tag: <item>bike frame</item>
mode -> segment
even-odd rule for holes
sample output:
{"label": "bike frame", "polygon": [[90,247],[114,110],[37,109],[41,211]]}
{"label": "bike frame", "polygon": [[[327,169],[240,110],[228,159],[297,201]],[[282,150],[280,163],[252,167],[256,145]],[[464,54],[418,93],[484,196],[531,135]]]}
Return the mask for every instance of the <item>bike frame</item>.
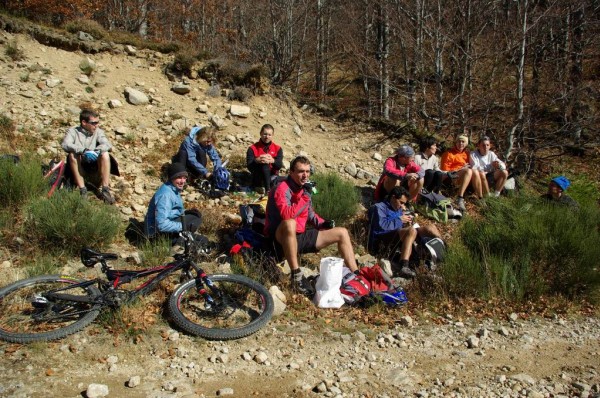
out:
{"label": "bike frame", "polygon": [[[196,273],[196,287],[199,294],[203,295],[207,302],[211,303],[215,301],[209,294],[205,287],[208,286],[213,294],[220,294],[203,270],[196,263],[187,256],[188,248],[186,248],[186,254],[175,255],[175,260],[166,264],[156,267],[139,270],[114,270],[109,267],[105,258],[100,259],[101,269],[107,278],[107,280],[96,278],[49,291],[42,294],[45,298],[65,301],[80,302],[100,305],[105,306],[110,304],[107,298],[109,292],[115,291],[123,285],[137,279],[155,275],[134,289],[122,289],[130,294],[126,302],[131,302],[139,296],[147,295],[154,290],[159,283],[176,271],[181,270],[185,276],[191,278],[190,268],[194,269]],[[61,292],[80,287],[85,288],[95,284],[99,285],[102,294],[93,298],[87,296],[75,295]],[[109,273],[114,273],[114,278],[109,278]]]}

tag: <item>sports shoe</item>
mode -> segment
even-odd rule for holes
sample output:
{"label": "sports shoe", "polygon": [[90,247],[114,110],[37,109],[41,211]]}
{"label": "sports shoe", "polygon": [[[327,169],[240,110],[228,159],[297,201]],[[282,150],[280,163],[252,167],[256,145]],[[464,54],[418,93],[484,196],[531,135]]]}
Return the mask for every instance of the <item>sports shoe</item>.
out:
{"label": "sports shoe", "polygon": [[88,196],[88,191],[86,187],[83,187],[79,189],[80,193],[80,197],[85,200],[87,200]]}
{"label": "sports shoe", "polygon": [[103,186],[101,191],[101,195],[104,202],[111,205],[116,203],[114,202],[116,202],[110,191],[110,190],[107,186]]}
{"label": "sports shoe", "polygon": [[464,198],[458,198],[457,201],[457,207],[458,207],[460,211],[464,213],[466,210],[465,202]]}
{"label": "sports shoe", "polygon": [[398,277],[399,276],[406,279],[411,279],[416,277],[416,273],[409,267],[407,266],[403,266],[398,273]]}
{"label": "sports shoe", "polygon": [[315,291],[309,280],[303,275],[299,281],[295,279],[292,274],[291,286],[293,291],[304,295],[310,298],[314,297]]}

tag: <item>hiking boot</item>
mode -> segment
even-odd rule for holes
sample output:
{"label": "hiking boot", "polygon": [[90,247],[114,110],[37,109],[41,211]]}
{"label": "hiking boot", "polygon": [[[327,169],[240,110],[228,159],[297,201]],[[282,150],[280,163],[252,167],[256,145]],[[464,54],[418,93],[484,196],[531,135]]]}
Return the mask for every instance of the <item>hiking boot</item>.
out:
{"label": "hiking boot", "polygon": [[304,276],[297,282],[292,275],[291,286],[293,291],[304,295],[310,298],[314,296],[315,292],[314,288],[308,279]]}
{"label": "hiking boot", "polygon": [[398,275],[397,276],[407,279],[411,279],[416,277],[416,274],[414,270],[412,270],[409,266],[405,266],[400,269],[401,270],[397,273]]}
{"label": "hiking boot", "polygon": [[88,191],[86,187],[83,187],[79,189],[80,193],[80,197],[85,200],[87,200],[88,196]]}
{"label": "hiking boot", "polygon": [[110,191],[110,190],[107,186],[103,186],[101,192],[101,196],[105,203],[112,205],[116,202]]}
{"label": "hiking boot", "polygon": [[457,207],[458,207],[460,211],[464,213],[466,210],[465,202],[464,198],[458,198],[457,201]]}

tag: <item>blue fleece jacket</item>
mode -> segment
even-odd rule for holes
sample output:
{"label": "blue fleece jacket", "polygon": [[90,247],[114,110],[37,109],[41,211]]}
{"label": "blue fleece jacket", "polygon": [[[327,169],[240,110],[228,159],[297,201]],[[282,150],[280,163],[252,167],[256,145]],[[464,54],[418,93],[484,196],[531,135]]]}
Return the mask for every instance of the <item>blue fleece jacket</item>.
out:
{"label": "blue fleece jacket", "polygon": [[187,166],[193,168],[196,174],[204,176],[208,173],[205,161],[203,165],[199,160],[204,157],[201,155],[204,153],[210,159],[213,164],[213,170],[221,166],[222,162],[216,150],[213,145],[202,146],[196,140],[196,136],[202,127],[193,127],[188,135],[181,144],[180,149],[184,149],[187,153]]}
{"label": "blue fleece jacket", "polygon": [[182,224],[180,218],[185,212],[182,198],[179,191],[171,182],[167,182],[158,189],[150,201],[145,220],[145,228],[147,236],[152,237],[158,233],[174,233],[182,231]]}

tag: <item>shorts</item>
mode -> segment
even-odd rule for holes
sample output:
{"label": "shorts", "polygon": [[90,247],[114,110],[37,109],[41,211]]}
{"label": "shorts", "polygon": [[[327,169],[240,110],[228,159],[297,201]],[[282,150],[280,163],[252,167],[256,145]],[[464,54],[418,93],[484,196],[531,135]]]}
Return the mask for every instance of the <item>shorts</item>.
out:
{"label": "shorts", "polygon": [[488,183],[488,186],[494,186],[495,184],[494,171],[493,171],[486,173],[486,179]]}
{"label": "shorts", "polygon": [[[298,245],[298,254],[307,253],[314,253],[318,252],[316,245],[319,231],[316,229],[308,229],[302,233],[296,234],[296,237]],[[283,258],[283,248],[277,240],[273,239],[276,251],[279,258]]]}

